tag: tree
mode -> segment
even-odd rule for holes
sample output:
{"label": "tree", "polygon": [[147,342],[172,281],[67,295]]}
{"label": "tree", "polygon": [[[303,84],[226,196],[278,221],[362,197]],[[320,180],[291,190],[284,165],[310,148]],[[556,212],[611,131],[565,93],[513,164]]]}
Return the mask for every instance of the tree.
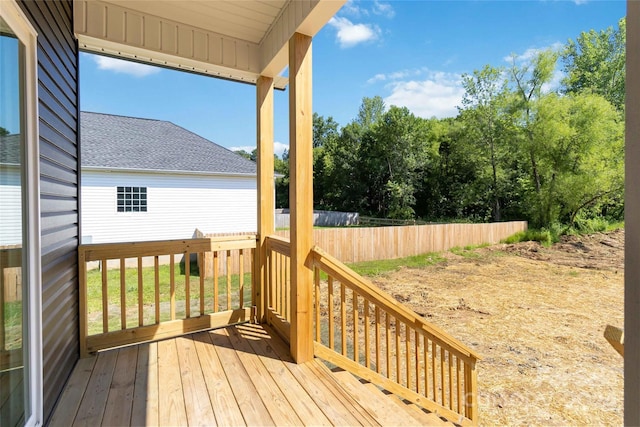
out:
{"label": "tree", "polygon": [[467,131],[463,136],[471,142],[468,150],[470,154],[474,153],[480,160],[481,166],[487,163],[490,167],[490,174],[487,185],[491,201],[491,215],[494,221],[500,221],[502,217],[501,210],[504,182],[502,170],[503,160],[507,151],[507,145],[509,141],[510,119],[506,107],[506,102],[508,95],[507,81],[501,68],[495,68],[487,65],[481,70],[475,70],[472,75],[462,74],[462,85],[465,90],[460,117]]}
{"label": "tree", "polygon": [[513,101],[513,111],[517,118],[516,123],[522,130],[522,144],[530,162],[531,174],[536,193],[540,194],[542,185],[538,163],[538,157],[541,152],[533,131],[532,125],[536,115],[536,103],[543,95],[543,86],[550,82],[557,62],[558,54],[550,50],[545,50],[536,54],[532,60],[521,65],[517,65],[516,57],[512,57],[512,65],[509,71],[514,90]]}
{"label": "tree", "polygon": [[567,76],[563,81],[566,93],[573,94],[588,91],[602,96],[620,111],[624,109],[625,90],[626,36],[626,21],[624,17],[619,21],[617,29],[610,27],[605,30],[582,32],[576,40],[569,39],[562,53],[562,59]]}
{"label": "tree", "polygon": [[619,114],[613,106],[603,97],[593,94],[580,94],[565,96],[559,96],[554,94],[545,97],[539,102],[537,115],[532,127],[540,146],[540,169],[543,180],[543,186],[540,194],[538,208],[534,213],[533,219],[539,223],[547,225],[556,222],[573,224],[581,211],[605,203],[610,198],[620,194],[623,188],[623,128]]}
{"label": "tree", "polygon": [[6,136],[10,134],[10,132],[5,128],[0,126],[0,136]]}
{"label": "tree", "polygon": [[257,148],[253,149],[251,153],[246,152],[248,151],[242,150],[235,150],[234,152],[249,160],[256,162],[257,160]]}

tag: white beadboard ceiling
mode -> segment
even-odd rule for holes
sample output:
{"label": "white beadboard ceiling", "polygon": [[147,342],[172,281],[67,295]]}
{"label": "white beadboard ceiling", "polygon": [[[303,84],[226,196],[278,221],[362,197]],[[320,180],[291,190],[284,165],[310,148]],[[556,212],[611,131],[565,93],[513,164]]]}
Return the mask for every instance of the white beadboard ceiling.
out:
{"label": "white beadboard ceiling", "polygon": [[346,0],[90,0],[75,0],[74,5],[74,30],[78,38],[81,49],[94,52],[255,84],[258,77],[262,75],[274,78],[276,87],[285,88],[288,79],[280,75],[287,66],[288,57],[286,49],[289,38],[296,32],[314,36],[339,9]]}

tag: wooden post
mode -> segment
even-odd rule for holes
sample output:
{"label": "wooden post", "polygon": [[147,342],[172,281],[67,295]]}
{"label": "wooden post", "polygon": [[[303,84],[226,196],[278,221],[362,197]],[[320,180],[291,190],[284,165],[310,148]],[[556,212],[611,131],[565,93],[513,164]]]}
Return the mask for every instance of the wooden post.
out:
{"label": "wooden post", "polygon": [[466,417],[470,419],[474,425],[478,425],[478,401],[477,378],[477,373],[475,365],[475,362],[468,362],[465,366],[464,370],[465,380],[465,397]]}
{"label": "wooden post", "polygon": [[[85,253],[84,249],[79,248],[78,253],[79,292],[79,329],[80,327],[79,335],[80,357],[84,358],[88,357],[87,337],[88,335],[88,307],[87,280],[87,270],[86,266]],[[107,268],[106,264],[103,264],[103,270]]]}
{"label": "wooden post", "polygon": [[313,187],[312,152],[312,38],[296,32],[289,41],[289,74],[290,168],[291,268],[291,333],[290,342],[292,355],[298,364],[313,359],[313,324],[312,313],[313,309],[312,292],[313,270],[307,265],[313,243]]}
{"label": "wooden post", "polygon": [[272,78],[261,76],[257,82],[257,159],[258,189],[257,193],[258,201],[257,223],[258,238],[257,247],[255,251],[255,268],[254,283],[252,284],[253,300],[256,306],[256,317],[258,322],[262,323],[266,320],[267,296],[266,287],[268,270],[267,266],[266,237],[274,233],[275,192],[274,175],[274,136],[273,128],[274,120],[273,93],[274,87]]}
{"label": "wooden post", "polygon": [[638,167],[640,159],[640,2],[627,0],[626,35],[626,74],[625,169],[625,263],[624,327],[625,331],[624,390],[624,425],[640,425],[640,353],[640,335],[634,333],[640,328],[640,171]]}

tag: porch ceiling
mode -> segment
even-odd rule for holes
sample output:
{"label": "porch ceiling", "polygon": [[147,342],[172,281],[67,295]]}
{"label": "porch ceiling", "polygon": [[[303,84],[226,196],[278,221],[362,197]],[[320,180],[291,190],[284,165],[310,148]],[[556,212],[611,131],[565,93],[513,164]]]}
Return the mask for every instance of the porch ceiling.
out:
{"label": "porch ceiling", "polygon": [[276,88],[285,88],[288,79],[281,74],[288,64],[287,47],[290,37],[296,32],[313,37],[339,9],[346,0],[270,0],[266,1],[244,0],[171,0],[159,1],[137,0],[75,0],[74,5],[74,30],[82,50],[95,52],[254,84],[260,75],[273,77]]}

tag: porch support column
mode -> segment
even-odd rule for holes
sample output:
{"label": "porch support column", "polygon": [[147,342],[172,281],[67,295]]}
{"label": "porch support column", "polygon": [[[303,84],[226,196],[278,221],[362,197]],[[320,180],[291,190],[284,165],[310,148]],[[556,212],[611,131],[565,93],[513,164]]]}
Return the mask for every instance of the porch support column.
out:
{"label": "porch support column", "polygon": [[289,81],[290,87],[289,100],[290,144],[290,200],[291,274],[291,330],[290,343],[292,356],[298,364],[313,359],[312,281],[313,273],[309,266],[311,250],[313,243],[313,223],[312,122],[312,38],[296,32],[289,41]]}
{"label": "porch support column", "polygon": [[257,222],[258,240],[255,255],[255,269],[256,273],[254,277],[255,284],[253,292],[253,300],[256,306],[256,318],[258,322],[264,323],[266,319],[267,299],[266,287],[268,270],[267,265],[266,237],[274,233],[275,192],[274,175],[274,93],[274,87],[273,78],[260,76],[257,81],[257,166],[258,184],[257,193],[258,201]]}
{"label": "porch support column", "polygon": [[624,350],[624,425],[640,425],[640,336],[637,332],[640,328],[640,167],[640,16],[640,1],[627,0],[626,39],[626,103],[625,179],[625,267]]}

